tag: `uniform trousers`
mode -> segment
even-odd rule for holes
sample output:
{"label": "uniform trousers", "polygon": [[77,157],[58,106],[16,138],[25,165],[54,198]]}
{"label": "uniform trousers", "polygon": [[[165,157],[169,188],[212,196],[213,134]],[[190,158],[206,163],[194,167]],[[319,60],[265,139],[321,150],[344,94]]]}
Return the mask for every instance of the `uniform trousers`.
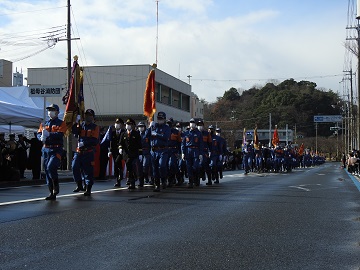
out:
{"label": "uniform trousers", "polygon": [[62,149],[60,148],[45,148],[45,146],[42,150],[43,157],[44,167],[46,178],[47,185],[50,187],[54,187],[54,181],[58,181],[58,171],[57,171],[61,163]]}
{"label": "uniform trousers", "polygon": [[151,152],[151,156],[153,172],[153,177],[156,179],[161,178],[162,180],[166,179],[167,175],[167,168],[168,154],[168,150],[166,149],[158,149],[160,150],[155,150]]}
{"label": "uniform trousers", "polygon": [[94,151],[88,151],[90,152],[86,152],[82,153],[76,152],[72,161],[72,169],[74,181],[77,183],[82,183],[82,177],[84,178],[85,182],[86,185],[91,186],[94,184],[94,154],[95,156]]}

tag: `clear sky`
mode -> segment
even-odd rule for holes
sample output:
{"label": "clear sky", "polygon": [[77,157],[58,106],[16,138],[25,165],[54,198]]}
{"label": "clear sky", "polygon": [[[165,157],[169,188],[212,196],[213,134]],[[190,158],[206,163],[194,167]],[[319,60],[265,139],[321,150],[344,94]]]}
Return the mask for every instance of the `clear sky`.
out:
{"label": "clear sky", "polygon": [[[158,67],[169,74],[186,82],[191,82],[193,92],[200,98],[210,102],[214,101],[231,87],[247,89],[255,85],[261,86],[272,80],[282,81],[289,78],[313,81],[320,87],[338,92],[344,68],[346,29],[348,22],[348,3],[355,0],[190,0],[160,0],[158,20]],[[71,4],[72,22],[72,36],[81,39],[72,43],[72,55],[79,55],[79,65],[106,65],[151,64],[156,62],[156,0],[73,0]],[[60,41],[51,48],[44,50],[51,41],[45,41],[51,36],[65,38],[65,27],[67,19],[66,0],[1,0],[0,5],[0,58],[14,61],[14,65],[26,75],[26,69],[32,67],[66,66],[67,49],[66,42]]]}

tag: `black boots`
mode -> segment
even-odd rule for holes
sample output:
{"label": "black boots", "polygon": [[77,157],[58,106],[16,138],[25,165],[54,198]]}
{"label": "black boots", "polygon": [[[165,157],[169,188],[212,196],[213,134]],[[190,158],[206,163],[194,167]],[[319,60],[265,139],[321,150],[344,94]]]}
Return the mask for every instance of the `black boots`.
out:
{"label": "black boots", "polygon": [[56,195],[54,194],[53,185],[50,185],[48,186],[50,193],[45,199],[46,200],[52,200],[50,201],[56,200]]}
{"label": "black boots", "polygon": [[129,182],[129,186],[128,189],[135,189],[136,188],[135,185],[135,179],[129,179],[128,182]]}
{"label": "black boots", "polygon": [[160,190],[160,178],[155,178],[154,185],[155,183],[154,190],[152,191],[156,192],[159,192]]}
{"label": "black boots", "polygon": [[91,193],[92,185],[86,185],[86,192],[85,190],[84,196],[91,196]]}
{"label": "black boots", "polygon": [[59,181],[60,180],[57,179],[53,180],[54,190],[54,192],[53,190],[55,197],[58,193],[59,195]]}
{"label": "black boots", "polygon": [[144,187],[144,179],[142,176],[139,180],[139,185],[137,186],[141,188]]}
{"label": "black boots", "polygon": [[77,182],[77,187],[72,191],[75,192],[85,191],[84,187],[82,186],[82,182]]}
{"label": "black boots", "polygon": [[118,179],[114,185],[114,187],[121,187],[121,183],[119,179]]}

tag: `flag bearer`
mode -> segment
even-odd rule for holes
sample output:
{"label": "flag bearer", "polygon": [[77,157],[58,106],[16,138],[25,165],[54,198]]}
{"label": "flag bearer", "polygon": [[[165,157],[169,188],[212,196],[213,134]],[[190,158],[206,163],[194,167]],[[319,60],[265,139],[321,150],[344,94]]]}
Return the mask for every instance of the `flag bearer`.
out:
{"label": "flag bearer", "polygon": [[[77,183],[77,188],[73,191],[76,192],[83,191],[84,189],[82,185],[82,176],[84,176],[85,184],[85,196],[90,196],[92,187],[94,182],[94,165],[95,147],[99,142],[99,127],[94,122],[95,114],[92,109],[87,109],[85,112],[85,120],[81,123],[74,124],[72,128],[72,133],[78,137],[78,144],[72,163],[72,169],[74,181]],[[78,120],[80,120],[78,116]]]}

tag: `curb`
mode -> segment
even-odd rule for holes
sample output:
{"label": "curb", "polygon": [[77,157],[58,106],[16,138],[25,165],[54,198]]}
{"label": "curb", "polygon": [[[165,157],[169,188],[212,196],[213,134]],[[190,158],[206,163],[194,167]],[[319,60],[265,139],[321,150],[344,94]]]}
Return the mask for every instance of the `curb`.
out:
{"label": "curb", "polygon": [[350,178],[354,183],[358,190],[360,191],[360,182],[358,178],[348,172],[347,169],[346,170],[345,168],[346,172]]}

